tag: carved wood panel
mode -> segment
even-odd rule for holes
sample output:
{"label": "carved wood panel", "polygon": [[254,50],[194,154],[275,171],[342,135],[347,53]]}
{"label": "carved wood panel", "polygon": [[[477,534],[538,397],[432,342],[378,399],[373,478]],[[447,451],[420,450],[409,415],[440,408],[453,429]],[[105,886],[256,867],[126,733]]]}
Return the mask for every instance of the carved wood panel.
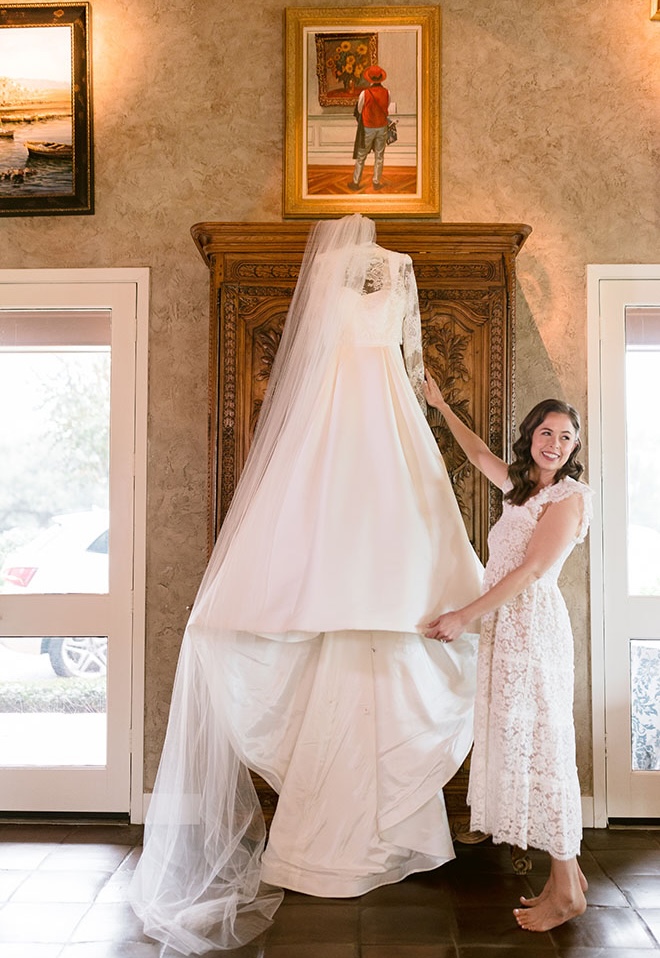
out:
{"label": "carved wood panel", "polygon": [[[515,258],[531,229],[525,225],[420,223],[378,223],[378,241],[382,246],[412,255],[419,293],[425,363],[440,383],[454,410],[485,439],[496,454],[507,457],[510,448],[515,377],[514,336],[515,304]],[[209,471],[209,547],[213,543],[228,508],[247,453],[294,288],[310,224],[299,222],[276,224],[202,223],[192,228],[193,238],[210,268]],[[435,410],[429,410],[429,424],[443,454],[470,537],[479,556],[485,561],[488,530],[499,515],[500,497],[470,465]],[[444,790],[454,833],[467,832],[466,802],[467,765]],[[271,817],[277,799],[264,783],[256,782],[267,819]]]}

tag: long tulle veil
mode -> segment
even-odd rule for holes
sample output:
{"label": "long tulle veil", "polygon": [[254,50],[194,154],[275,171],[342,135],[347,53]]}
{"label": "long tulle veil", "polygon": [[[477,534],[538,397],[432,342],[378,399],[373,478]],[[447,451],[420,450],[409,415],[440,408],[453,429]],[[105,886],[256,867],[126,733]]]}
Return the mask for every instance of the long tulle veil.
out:
{"label": "long tulle veil", "polygon": [[[320,375],[336,358],[342,335],[338,291],[346,286],[361,290],[367,257],[359,254],[375,241],[374,222],[357,214],[335,221],[320,222],[312,228],[249,456],[196,599],[182,645],[172,699],[167,735],[145,827],[145,846],[131,888],[131,903],[144,922],[145,933],[182,954],[202,954],[210,950],[235,948],[256,938],[268,925],[282,898],[282,890],[261,884],[260,861],[265,842],[264,820],[250,775],[242,757],[227,704],[231,678],[223,656],[224,649],[241,640],[230,623],[209,620],[206,596],[213,591],[217,571],[231,558],[231,544],[266,473],[275,448],[288,448],[293,458],[314,413]],[[303,643],[290,643],[291,657],[302,653]]]}
{"label": "long tulle veil", "polygon": [[311,229],[293,297],[289,309],[249,454],[200,589],[197,605],[190,620],[195,622],[200,600],[226,556],[234,535],[264,475],[276,446],[284,441],[295,446],[304,434],[306,424],[315,414],[319,377],[335,361],[342,334],[341,315],[338,305],[338,292],[343,287],[362,287],[366,267],[365,258],[358,254],[375,241],[375,224],[358,213],[341,219],[318,222]]}

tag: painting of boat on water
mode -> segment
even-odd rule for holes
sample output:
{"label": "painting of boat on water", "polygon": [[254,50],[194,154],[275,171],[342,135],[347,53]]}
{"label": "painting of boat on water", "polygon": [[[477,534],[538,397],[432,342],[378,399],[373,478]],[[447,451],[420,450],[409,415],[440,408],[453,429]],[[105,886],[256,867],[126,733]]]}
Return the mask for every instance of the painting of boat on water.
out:
{"label": "painting of boat on water", "polygon": [[35,4],[0,8],[0,215],[18,215],[92,213],[91,150],[91,106],[89,94],[88,4]]}

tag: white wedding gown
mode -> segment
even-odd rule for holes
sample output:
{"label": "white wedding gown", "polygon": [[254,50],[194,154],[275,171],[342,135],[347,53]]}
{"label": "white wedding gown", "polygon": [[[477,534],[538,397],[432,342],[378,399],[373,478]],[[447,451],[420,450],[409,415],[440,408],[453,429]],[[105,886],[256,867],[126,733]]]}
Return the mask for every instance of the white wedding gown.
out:
{"label": "white wedding gown", "polygon": [[[469,543],[447,473],[419,402],[422,377],[419,310],[410,257],[360,243],[351,257],[352,276],[362,259],[360,282],[340,289],[332,301],[333,341],[330,360],[313,367],[299,421],[285,413],[276,439],[218,558],[211,561],[184,638],[165,747],[147,823],[145,850],[133,886],[133,906],[144,919],[146,932],[186,954],[236,946],[260,933],[282,898],[275,885],[318,896],[356,896],[416,871],[434,868],[454,857],[442,792],[471,747],[477,637],[465,636],[449,646],[425,639],[420,630],[435,614],[469,603],[480,591],[481,567]],[[247,768],[259,773],[280,795],[264,854],[263,822]]]}

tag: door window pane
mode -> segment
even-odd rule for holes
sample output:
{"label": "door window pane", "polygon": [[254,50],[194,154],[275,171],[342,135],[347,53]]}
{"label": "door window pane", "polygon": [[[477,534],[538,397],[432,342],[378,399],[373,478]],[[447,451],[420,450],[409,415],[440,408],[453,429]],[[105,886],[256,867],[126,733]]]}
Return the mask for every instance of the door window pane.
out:
{"label": "door window pane", "polygon": [[106,762],[107,713],[106,676],[107,636],[65,637],[0,637],[0,767],[104,766]]}
{"label": "door window pane", "polygon": [[74,593],[107,593],[108,585],[109,420],[110,408],[110,311],[38,311],[0,310],[0,460],[4,464],[0,476],[0,591],[13,594]]}
{"label": "door window pane", "polygon": [[631,709],[632,731],[632,770],[660,770],[660,640],[649,640],[635,639],[630,642],[631,654]]}
{"label": "door window pane", "polygon": [[628,591],[630,595],[660,596],[660,309],[656,307],[627,307],[626,312],[626,451],[628,502]]}

